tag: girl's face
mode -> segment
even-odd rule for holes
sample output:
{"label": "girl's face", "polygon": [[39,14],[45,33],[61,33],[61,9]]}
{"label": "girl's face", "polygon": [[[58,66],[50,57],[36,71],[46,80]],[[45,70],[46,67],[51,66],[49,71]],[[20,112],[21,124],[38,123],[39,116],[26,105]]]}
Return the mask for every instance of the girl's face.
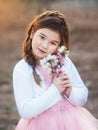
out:
{"label": "girl's face", "polygon": [[49,55],[47,54],[51,54],[55,52],[60,44],[60,36],[59,32],[57,32],[47,28],[40,28],[42,29],[38,29],[33,35],[33,33],[31,34],[32,42],[32,50],[34,55],[37,60],[39,60],[47,56]]}

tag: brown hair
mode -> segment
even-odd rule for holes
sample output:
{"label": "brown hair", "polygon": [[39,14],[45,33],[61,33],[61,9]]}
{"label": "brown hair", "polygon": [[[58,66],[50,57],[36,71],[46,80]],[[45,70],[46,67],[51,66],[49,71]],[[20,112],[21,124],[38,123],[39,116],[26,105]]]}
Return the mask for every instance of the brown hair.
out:
{"label": "brown hair", "polygon": [[45,11],[45,12],[35,17],[33,21],[30,24],[28,29],[28,33],[26,38],[23,44],[23,57],[32,67],[34,71],[33,71],[35,79],[38,85],[39,83],[40,85],[40,80],[35,70],[36,62],[36,60],[32,52],[32,47],[31,42],[32,44],[32,39],[30,37],[32,31],[35,32],[39,29],[43,28],[47,28],[51,29],[55,31],[58,31],[60,35],[61,40],[60,45],[61,47],[62,45],[66,46],[67,49],[69,49],[69,29],[65,19],[64,15],[58,11]]}

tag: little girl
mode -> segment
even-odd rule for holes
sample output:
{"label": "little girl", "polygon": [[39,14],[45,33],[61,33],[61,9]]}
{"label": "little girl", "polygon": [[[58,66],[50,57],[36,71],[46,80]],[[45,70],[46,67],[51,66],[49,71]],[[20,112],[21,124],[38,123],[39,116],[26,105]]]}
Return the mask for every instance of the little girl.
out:
{"label": "little girl", "polygon": [[17,63],[14,69],[13,76],[13,81],[14,93],[17,107],[21,118],[15,130],[98,130],[98,120],[93,117],[83,106],[86,103],[88,95],[88,90],[81,79],[77,70],[72,62],[68,56],[65,56],[64,61],[62,72],[58,76],[56,72],[54,73],[49,73],[47,68],[43,68],[40,63],[41,60],[46,57],[50,54],[55,54],[58,50],[59,47],[64,46],[69,50],[69,29],[63,14],[57,11],[46,11],[40,15],[36,16],[34,20],[31,23],[29,27],[27,36],[23,45],[23,59]]}

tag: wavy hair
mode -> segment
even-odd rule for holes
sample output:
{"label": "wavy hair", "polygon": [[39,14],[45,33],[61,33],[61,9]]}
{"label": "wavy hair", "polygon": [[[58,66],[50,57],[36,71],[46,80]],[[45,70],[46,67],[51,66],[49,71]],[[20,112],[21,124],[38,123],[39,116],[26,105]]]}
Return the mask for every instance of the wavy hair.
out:
{"label": "wavy hair", "polygon": [[60,46],[64,45],[68,50],[69,48],[69,27],[67,23],[63,14],[58,11],[45,11],[45,12],[41,14],[36,16],[34,19],[29,25],[26,38],[23,44],[23,58],[32,66],[35,79],[36,83],[39,84],[40,84],[40,80],[35,70],[36,65],[36,63],[37,65],[36,60],[32,52],[32,38],[31,40],[30,36],[33,30],[34,34],[38,29],[44,28],[48,28],[51,29],[55,31],[58,31],[60,35],[61,43],[60,41]]}

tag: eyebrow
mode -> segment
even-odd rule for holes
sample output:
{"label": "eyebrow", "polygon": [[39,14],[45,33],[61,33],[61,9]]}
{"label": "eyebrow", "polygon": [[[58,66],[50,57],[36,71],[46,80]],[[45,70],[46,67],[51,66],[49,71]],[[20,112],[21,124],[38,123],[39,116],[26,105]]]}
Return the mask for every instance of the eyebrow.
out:
{"label": "eyebrow", "polygon": [[[47,38],[47,36],[45,34],[41,33],[40,34]],[[55,42],[58,44],[59,44],[59,42],[55,40],[52,41]]]}

